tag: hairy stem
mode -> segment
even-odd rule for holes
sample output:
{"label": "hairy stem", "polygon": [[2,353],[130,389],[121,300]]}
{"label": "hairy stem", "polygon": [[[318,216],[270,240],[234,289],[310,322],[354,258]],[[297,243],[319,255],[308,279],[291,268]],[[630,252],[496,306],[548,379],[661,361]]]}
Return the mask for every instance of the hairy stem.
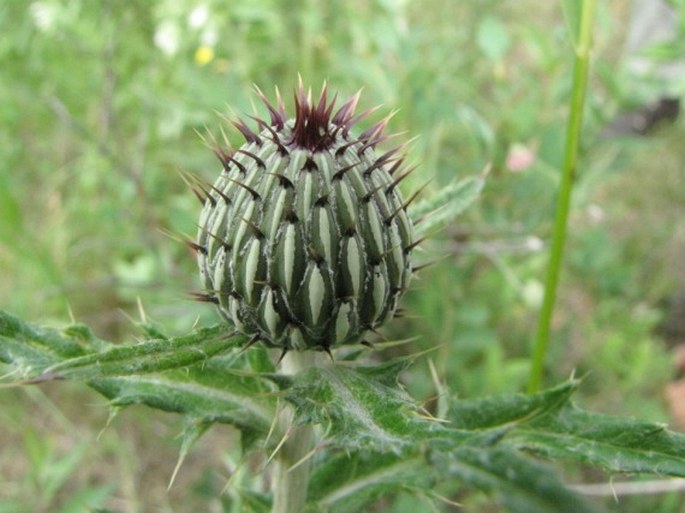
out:
{"label": "hairy stem", "polygon": [[[556,300],[556,295],[565,245],[572,190],[577,162],[577,158],[590,57],[591,39],[595,0],[583,0],[575,50],[572,93],[570,103],[570,113],[567,128],[564,163],[558,197],[549,261],[545,283],[545,292],[537,327],[529,385],[529,392],[533,393],[539,390],[541,384],[546,356],[549,344],[551,320]],[[573,40],[577,34],[571,34]]]}
{"label": "hairy stem", "polygon": [[[274,499],[272,513],[299,513],[303,511],[307,496],[307,491],[310,473],[310,461],[302,461],[313,450],[314,442],[313,425],[293,426],[293,412],[291,406],[284,403],[281,407],[278,421],[280,433],[287,437],[285,441],[276,454],[274,461],[274,471],[272,479],[272,489]],[[281,373],[292,375],[313,365],[315,361],[315,354],[311,351],[291,351],[286,354],[281,363]]]}

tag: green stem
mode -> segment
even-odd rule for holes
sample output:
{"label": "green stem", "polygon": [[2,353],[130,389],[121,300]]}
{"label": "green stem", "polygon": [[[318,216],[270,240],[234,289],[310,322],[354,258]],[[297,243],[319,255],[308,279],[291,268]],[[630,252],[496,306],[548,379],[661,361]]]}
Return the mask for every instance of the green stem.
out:
{"label": "green stem", "polygon": [[[314,444],[314,434],[312,425],[293,426],[293,411],[289,405],[283,404],[279,413],[278,425],[281,436],[287,436],[286,440],[279,449],[274,460],[274,472],[272,478],[272,488],[274,499],[272,513],[301,513],[305,507],[310,471],[310,461],[302,461],[312,451]],[[281,372],[288,375],[293,375],[300,371],[313,366],[315,361],[315,353],[311,351],[291,351],[286,354],[281,363]]]}
{"label": "green stem", "polygon": [[582,0],[579,32],[575,52],[572,95],[570,102],[570,113],[567,128],[564,163],[558,198],[548,267],[545,284],[544,298],[537,327],[529,385],[529,392],[533,393],[539,390],[543,375],[545,361],[549,344],[551,320],[556,300],[556,295],[565,245],[572,190],[577,162],[578,151],[582,122],[583,107],[585,98],[590,57],[592,26],[595,4],[595,0]]}

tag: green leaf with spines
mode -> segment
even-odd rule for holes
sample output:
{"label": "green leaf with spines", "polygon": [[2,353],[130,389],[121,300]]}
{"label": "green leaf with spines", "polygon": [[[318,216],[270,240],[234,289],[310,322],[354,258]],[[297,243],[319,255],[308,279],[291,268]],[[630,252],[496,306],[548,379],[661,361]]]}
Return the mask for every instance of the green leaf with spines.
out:
{"label": "green leaf with spines", "polygon": [[[228,337],[225,327],[201,328],[181,337],[155,339],[132,345],[115,345],[97,339],[87,327],[76,325],[60,330],[35,326],[24,322],[8,313],[0,312],[0,361],[14,365],[22,372],[23,377],[39,382],[60,378],[81,379],[110,400],[113,407],[121,407],[133,404],[144,404],[161,410],[182,413],[193,423],[209,423],[220,422],[232,424],[244,431],[248,439],[265,436],[271,424],[276,407],[276,398],[272,396],[273,386],[259,374],[252,373],[247,360],[247,353],[236,351],[221,357],[217,355],[239,347],[244,343],[244,337]],[[253,354],[251,358],[258,358],[265,367],[264,356]]]}
{"label": "green leaf with spines", "polygon": [[259,376],[233,373],[222,359],[215,359],[199,365],[152,374],[137,376],[104,377],[90,380],[88,384],[109,399],[114,406],[125,406],[133,404],[143,404],[166,411],[177,412],[189,417],[194,420],[208,423],[219,422],[232,424],[242,429],[257,431],[265,435],[269,428],[276,408],[276,400],[268,383]]}
{"label": "green leaf with spines", "polygon": [[98,346],[92,333],[86,327],[72,327],[72,334],[51,328],[41,327],[27,323],[8,313],[0,311],[0,361],[13,364],[25,375],[35,375],[40,373],[49,366],[69,358],[79,357],[94,349]]}
{"label": "green leaf with spines", "polygon": [[69,378],[86,379],[94,377],[135,375],[162,371],[191,365],[232,349],[244,346],[247,338],[228,332],[222,325],[209,328],[201,328],[188,335],[174,338],[153,339],[135,345],[111,346],[102,351],[67,360],[47,368],[46,372]]}
{"label": "green leaf with spines", "polygon": [[501,396],[453,403],[446,422],[431,418],[400,387],[397,376],[411,364],[412,358],[399,359],[376,366],[363,366],[349,362],[319,365],[292,376],[277,375],[264,347],[240,353],[218,328],[202,329],[180,338],[160,337],[131,346],[116,346],[96,338],[86,327],[78,325],[61,330],[37,327],[0,312],[0,360],[18,366],[25,376],[49,380],[57,374],[81,379],[110,399],[114,408],[136,403],[183,414],[189,423],[184,438],[184,452],[214,422],[228,423],[240,428],[245,446],[254,447],[269,433],[279,395],[295,405],[297,423],[322,423],[326,432],[325,446],[315,458],[322,460],[314,472],[311,493],[312,504],[335,511],[350,511],[384,494],[407,488],[408,480],[416,494],[448,478],[501,495],[502,502],[514,512],[593,511],[586,503],[569,491],[545,469],[523,456],[524,450],[552,458],[568,458],[596,465],[612,472],[652,472],[685,476],[685,436],[668,432],[662,425],[595,414],[576,409],[569,400],[579,381],[571,381],[535,395]]}
{"label": "green leaf with spines", "polygon": [[672,476],[685,477],[685,435],[668,431],[665,425],[652,422],[622,418],[585,411],[571,404],[567,404],[559,410],[540,417],[513,432],[509,438],[509,442],[518,448],[532,451],[550,458],[572,459],[601,468],[609,472],[654,473]]}
{"label": "green leaf with spines", "polygon": [[13,364],[19,368],[25,377],[34,378],[44,373],[54,377],[84,379],[112,376],[122,376],[157,372],[191,365],[232,349],[244,346],[246,338],[229,332],[221,325],[208,328],[200,328],[190,334],[173,338],[158,338],[131,345],[116,345],[98,339],[88,327],[78,324],[69,326],[61,330],[36,326],[22,321],[9,313],[0,311],[0,361]]}
{"label": "green leaf with spines", "polygon": [[485,184],[485,175],[481,174],[464,178],[460,180],[455,180],[427,199],[416,202],[409,207],[409,214],[412,219],[422,221],[417,223],[414,230],[416,239],[429,235],[433,229],[441,225],[448,223],[457,217],[469,207],[480,195]]}
{"label": "green leaf with spines", "polygon": [[426,465],[426,458],[421,455],[409,457],[392,454],[361,451],[353,453],[340,453],[331,456],[316,466],[309,485],[308,499],[311,505],[308,511],[317,512],[356,513],[371,502],[388,493],[409,487],[431,489],[435,478]]}
{"label": "green leaf with spines", "polygon": [[[343,365],[327,365],[306,370],[294,376],[291,386],[285,390],[285,398],[296,406],[296,421],[303,423],[321,423],[326,425],[330,443],[349,450],[367,449],[382,452],[387,451],[397,453],[414,450],[427,440],[436,443],[446,437],[450,440],[463,439],[474,435],[460,430],[449,430],[420,410],[418,406],[397,384],[396,373],[407,365],[403,360],[399,365],[395,362],[380,368],[366,367],[351,368]],[[395,386],[389,384],[394,380]]]}
{"label": "green leaf with spines", "polygon": [[598,511],[595,507],[573,492],[567,489],[547,468],[526,458],[511,447],[499,446],[490,448],[461,447],[451,452],[436,451],[432,454],[431,462],[435,470],[445,478],[455,478],[494,495],[511,511],[517,513],[589,513]]}
{"label": "green leaf with spines", "polygon": [[[429,490],[437,483],[454,478],[492,493],[507,490],[503,501],[514,512],[557,513],[561,511],[592,512],[592,508],[541,467],[528,461],[513,447],[508,444],[506,435],[511,428],[510,423],[516,420],[524,422],[555,409],[566,401],[576,383],[566,384],[526,401],[524,396],[517,396],[507,405],[507,398],[499,402],[506,412],[499,419],[495,418],[496,398],[492,399],[493,412],[482,417],[483,425],[475,425],[473,416],[462,424],[471,431],[456,428],[423,415],[415,402],[397,387],[397,374],[406,367],[406,360],[384,364],[380,368],[333,365],[312,369],[294,376],[292,387],[286,390],[286,397],[294,403],[300,421],[324,422],[329,446],[345,448],[346,454],[334,456],[334,462],[325,461],[316,471],[312,479],[311,498],[322,511],[355,511],[384,494],[404,489],[411,485]],[[535,509],[526,509],[527,500],[536,500]]]}
{"label": "green leaf with spines", "polygon": [[449,409],[449,418],[452,426],[467,430],[486,429],[523,423],[531,420],[552,410],[556,410],[566,404],[580,382],[573,380],[536,394],[516,394],[505,396],[485,397],[472,400],[453,401]]}
{"label": "green leaf with spines", "polygon": [[449,417],[453,426],[468,430],[479,430],[502,427],[507,429],[506,442],[519,449],[530,451],[552,459],[569,459],[596,466],[610,472],[658,473],[675,476],[685,476],[685,435],[668,431],[664,425],[651,422],[615,417],[581,410],[570,402],[570,397],[580,384],[579,380],[572,380],[537,394],[492,397],[455,402],[451,405]]}

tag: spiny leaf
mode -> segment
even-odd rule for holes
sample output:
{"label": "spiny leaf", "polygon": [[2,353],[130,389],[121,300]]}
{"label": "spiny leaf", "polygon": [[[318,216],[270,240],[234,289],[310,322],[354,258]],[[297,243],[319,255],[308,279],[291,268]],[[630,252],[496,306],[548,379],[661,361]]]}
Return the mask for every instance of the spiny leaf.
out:
{"label": "spiny leaf", "polygon": [[573,392],[577,389],[579,381],[567,381],[560,385],[537,394],[529,395],[523,394],[489,397],[471,400],[456,401],[450,406],[449,417],[454,427],[470,430],[484,429],[529,421],[533,418],[566,404]]}
{"label": "spiny leaf", "polygon": [[181,438],[182,442],[177,462],[169,482],[168,488],[171,488],[180,469],[188,453],[197,440],[205,433],[210,426],[209,423],[201,421],[187,422]]}
{"label": "spiny leaf", "polygon": [[333,454],[314,474],[310,497],[320,508],[351,512],[385,493],[408,486],[418,492],[446,479],[456,479],[499,495],[504,505],[514,512],[585,512],[593,509],[559,483],[548,471],[521,456],[522,449],[553,458],[570,458],[614,471],[646,472],[685,476],[685,436],[668,432],[662,425],[595,414],[576,409],[568,400],[578,383],[573,380],[534,396],[497,397],[454,403],[448,422],[434,420],[403,392],[396,378],[412,359],[402,359],[374,367],[332,364],[311,368],[294,376],[254,373],[254,368],[271,373],[274,369],[263,348],[217,356],[220,352],[235,347],[237,340],[224,338],[220,328],[207,328],[176,339],[158,338],[133,346],[115,346],[99,340],[83,325],[60,330],[37,327],[0,312],[0,360],[16,365],[26,376],[36,376],[50,368],[50,375],[80,377],[110,400],[114,408],[136,403],[183,414],[192,428],[186,432],[183,451],[214,421],[238,426],[246,444],[253,444],[268,434],[276,409],[276,389],[296,407],[296,422],[322,423],[326,429],[326,451],[345,450],[345,454]]}
{"label": "spiny leaf", "polygon": [[36,377],[43,373],[54,377],[88,379],[109,376],[121,376],[156,372],[191,365],[233,348],[244,345],[245,337],[232,335],[222,326],[202,328],[182,337],[153,339],[134,345],[116,345],[100,340],[84,325],[74,325],[61,330],[37,326],[23,321],[5,312],[0,312],[0,361],[16,365],[26,377]]}
{"label": "spiny leaf", "polygon": [[26,376],[39,374],[49,366],[69,358],[75,358],[98,349],[101,345],[89,329],[83,326],[71,326],[71,331],[42,327],[27,323],[4,311],[0,311],[0,361],[13,364]]}
{"label": "spiny leaf", "polygon": [[432,456],[432,463],[444,478],[450,477],[459,479],[468,484],[493,494],[510,510],[515,513],[589,513],[598,511],[578,495],[567,489],[548,469],[525,458],[513,449],[504,447],[483,448],[463,447],[449,453],[437,452]]}
{"label": "spiny leaf", "polygon": [[415,238],[418,239],[428,234],[438,225],[449,222],[458,216],[478,198],[485,184],[484,174],[455,181],[445,187],[441,191],[422,201],[416,203],[409,207],[410,218],[422,220],[415,227]]}
{"label": "spiny leaf", "polygon": [[685,477],[685,435],[668,431],[664,425],[651,422],[621,418],[584,411],[570,404],[557,412],[551,412],[512,432],[509,439],[510,443],[520,448],[534,451],[547,457],[572,459],[591,464],[612,472],[643,472]]}
{"label": "spiny leaf", "polygon": [[420,455],[412,457],[401,457],[397,455],[361,452],[352,454],[341,453],[330,457],[316,467],[309,485],[308,497],[313,511],[334,511],[338,513],[355,513],[363,510],[364,506],[386,494],[408,487],[430,489],[436,479],[426,466],[426,459]]}
{"label": "spiny leaf", "polygon": [[113,346],[104,351],[67,360],[50,367],[45,371],[62,377],[85,379],[109,376],[122,376],[155,372],[191,365],[236,347],[242,347],[247,338],[226,333],[225,327],[216,326],[211,328],[201,328],[188,335],[169,339],[154,339],[135,345]]}
{"label": "spiny leaf", "polygon": [[[232,354],[222,358],[216,355],[244,343],[244,337],[227,338],[224,327],[201,328],[185,336],[167,339],[153,339],[139,344],[118,346],[99,340],[84,326],[73,326],[63,330],[39,327],[22,321],[9,314],[0,312],[0,360],[18,367],[25,377],[50,379],[55,377],[82,378],[93,388],[111,400],[113,407],[119,407],[134,404],[144,404],[159,409],[181,413],[197,425],[219,422],[230,423],[242,429],[250,440],[265,435],[272,421],[277,401],[272,395],[273,386],[259,375],[244,372],[250,370],[246,354]],[[266,366],[263,356],[255,357],[262,367]],[[232,368],[241,369],[242,373],[231,372]]]}
{"label": "spiny leaf", "polygon": [[538,394],[506,396],[456,402],[452,405],[449,417],[454,427],[471,430],[478,430],[501,426],[509,426],[506,442],[520,449],[529,450],[548,457],[571,459],[594,465],[612,472],[634,472],[657,473],[676,476],[685,476],[685,435],[670,432],[661,424],[609,416],[580,410],[569,402],[569,398],[578,385],[578,381],[570,381]]}
{"label": "spiny leaf", "polygon": [[414,450],[426,442],[437,443],[441,441],[450,446],[461,443],[474,435],[461,430],[445,428],[441,423],[422,412],[415,402],[396,385],[392,385],[391,375],[401,369],[402,365],[392,363],[378,371],[371,368],[349,368],[342,365],[329,365],[310,369],[293,377],[291,388],[285,389],[285,398],[296,405],[296,418],[300,422],[323,423],[327,428],[331,444],[351,450],[364,449],[397,453]]}
{"label": "spiny leaf", "polygon": [[201,365],[142,376],[107,377],[90,380],[89,385],[108,398],[114,406],[125,406],[133,404],[144,404],[155,408],[184,414],[195,422],[211,423],[216,422],[229,423],[241,428],[266,434],[272,421],[275,410],[275,399],[265,381],[258,376],[233,374],[222,359],[213,359]]}
{"label": "spiny leaf", "polygon": [[405,357],[397,358],[371,366],[359,366],[355,368],[355,371],[364,376],[367,376],[380,384],[392,388],[396,388],[400,387],[399,380],[400,373],[408,369],[416,358],[412,355]]}

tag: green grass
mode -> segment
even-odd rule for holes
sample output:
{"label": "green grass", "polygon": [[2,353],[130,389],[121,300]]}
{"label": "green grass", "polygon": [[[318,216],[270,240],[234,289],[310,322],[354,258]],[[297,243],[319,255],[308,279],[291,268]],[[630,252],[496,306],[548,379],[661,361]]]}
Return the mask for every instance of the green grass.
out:
{"label": "green grass", "polygon": [[[441,378],[462,397],[525,390],[530,365],[529,357],[546,260],[534,241],[550,239],[572,66],[558,3],[432,0],[420,3],[360,0],[336,3],[308,0],[286,3],[263,0],[239,3],[209,2],[209,24],[195,29],[186,21],[196,2],[74,2],[8,2],[0,7],[0,31],[9,35],[0,46],[0,307],[41,323],[65,324],[70,316],[93,327],[103,338],[125,340],[133,333],[139,298],[148,316],[176,333],[217,318],[211,309],[188,300],[187,292],[198,287],[192,255],[162,232],[194,233],[198,206],[178,174],[181,170],[212,178],[220,167],[195,132],[220,127],[215,111],[252,112],[254,82],[269,95],[277,84],[287,100],[299,73],[316,90],[325,78],[343,97],[364,86],[362,109],[383,102],[383,113],[399,108],[390,129],[420,136],[410,149],[410,159],[420,164],[407,191],[430,180],[429,191],[493,164],[481,203],[427,244],[426,260],[442,258],[423,273],[402,304],[410,314],[387,327],[387,336],[422,335],[407,351],[431,348]],[[685,253],[682,122],[643,140],[604,140],[597,137],[604,122],[630,101],[631,86],[615,63],[625,31],[625,6],[598,4],[595,46],[596,74],[592,76],[566,255],[548,365],[551,382],[564,380],[573,369],[588,376],[580,394],[596,410],[672,421],[660,395],[673,374],[669,350],[653,332],[663,314],[661,299],[685,287],[682,257]],[[213,430],[191,452],[169,494],[165,491],[179,451],[172,437],[183,428],[173,416],[136,409],[124,412],[96,439],[107,420],[107,408],[99,396],[62,384],[57,388],[3,389],[0,420],[0,512],[85,511],[84,504],[124,512],[179,512],[208,507],[229,512],[228,499],[216,499],[234,466],[216,448],[235,436],[229,429]],[[685,512],[683,504],[668,496],[630,499],[624,511]],[[515,142],[536,150],[536,161],[525,171],[513,172],[506,168],[506,153]],[[430,399],[435,392],[426,366],[417,365],[406,384],[420,397]],[[153,42],[161,26],[175,26],[179,35],[177,52],[167,57]],[[214,59],[205,65],[196,63],[195,51],[215,31]],[[386,500],[377,510],[413,511],[413,499],[399,498],[393,508]],[[53,20],[41,29],[36,20]]]}

